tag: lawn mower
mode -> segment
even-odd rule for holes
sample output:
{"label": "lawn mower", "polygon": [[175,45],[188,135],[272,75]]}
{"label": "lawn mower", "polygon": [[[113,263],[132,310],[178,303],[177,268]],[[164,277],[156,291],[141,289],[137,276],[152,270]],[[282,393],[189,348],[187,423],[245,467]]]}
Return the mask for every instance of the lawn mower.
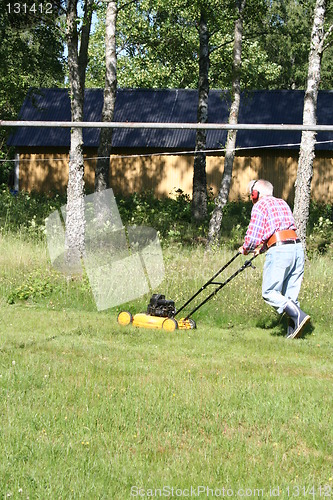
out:
{"label": "lawn mower", "polygon": [[[188,300],[178,309],[176,309],[174,300],[166,300],[164,295],[160,294],[153,294],[147,307],[147,313],[138,313],[133,316],[129,311],[123,311],[118,314],[117,320],[120,325],[125,326],[131,324],[138,327],[162,329],[168,331],[173,331],[177,329],[183,330],[187,330],[196,328],[196,323],[191,317],[194,313],[212,298],[227,284],[240,273],[250,266],[254,268],[252,261],[258,256],[255,255],[244,263],[239,269],[223,282],[215,280],[241,253],[239,252],[222,267]],[[176,319],[180,312],[184,310],[191,302],[209,286],[215,286],[215,289],[183,318]]]}

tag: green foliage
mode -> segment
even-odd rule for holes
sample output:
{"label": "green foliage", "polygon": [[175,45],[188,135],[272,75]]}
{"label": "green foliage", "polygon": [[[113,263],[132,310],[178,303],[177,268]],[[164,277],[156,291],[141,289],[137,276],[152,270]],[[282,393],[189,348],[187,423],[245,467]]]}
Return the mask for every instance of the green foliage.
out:
{"label": "green foliage", "polygon": [[[117,24],[117,46],[121,48],[117,59],[118,83],[119,87],[142,87],[196,88],[198,73],[198,37],[195,23],[196,19],[189,18],[188,9],[184,3],[175,1],[166,3],[165,1],[152,2],[145,0],[128,3],[125,7],[119,9]],[[98,12],[98,22],[94,33],[91,37],[91,44],[89,50],[89,63],[87,75],[87,86],[104,85],[104,60],[105,10],[103,6]]]}
{"label": "green foliage", "polygon": [[8,304],[14,304],[24,302],[42,305],[52,309],[59,308],[61,303],[63,307],[80,308],[84,303],[87,310],[94,310],[95,308],[92,297],[92,293],[87,276],[79,277],[68,279],[63,275],[46,266],[44,267],[37,267],[27,275],[25,272],[18,284],[17,280],[13,280],[10,287],[6,288],[7,292],[7,296],[6,300]]}
{"label": "green foliage", "polygon": [[20,232],[33,237],[43,237],[45,230],[45,218],[55,210],[58,210],[62,205],[66,203],[64,198],[57,194],[51,198],[43,194],[20,192],[15,195],[11,194],[7,186],[3,185],[0,188],[0,232]]}
{"label": "green foliage", "polygon": [[268,27],[268,31],[263,38],[263,42],[268,53],[272,60],[277,62],[281,69],[280,73],[275,83],[275,88],[304,88],[307,74],[308,56],[312,23],[312,12],[314,4],[312,0],[303,2],[291,2],[283,0],[271,2],[271,15]]}
{"label": "green foliage", "polygon": [[[7,299],[9,304],[13,304],[17,301],[36,300],[50,296],[51,294],[57,287],[55,279],[57,274],[51,271],[47,272],[37,269],[28,275],[24,277],[24,281],[10,293]],[[60,286],[58,284],[58,289]]]}
{"label": "green foliage", "polygon": [[[234,22],[236,14],[235,3],[218,0],[187,2],[159,0],[142,0],[119,6],[117,25],[118,67],[118,86],[123,87],[139,87],[198,88],[198,62],[199,47],[198,24],[201,9],[205,9],[210,35],[210,63],[209,76],[211,88],[230,88],[232,79]],[[242,54],[242,87],[248,89],[265,89],[288,88],[303,89],[306,81],[314,0],[299,1],[279,0],[247,0],[244,16],[244,28]],[[98,9],[98,20],[91,38],[90,55],[87,78],[87,86],[104,86],[104,65],[105,5]],[[323,55],[322,68],[321,89],[330,89],[332,85],[332,47],[328,46]],[[332,23],[332,9],[329,5],[327,12],[327,28]],[[215,15],[218,11],[224,15]]]}
{"label": "green foliage", "polygon": [[[144,225],[154,227],[158,232],[164,246],[171,242],[185,244],[192,244],[205,243],[205,238],[208,230],[209,218],[214,207],[213,196],[210,195],[208,207],[208,218],[199,225],[192,221],[190,197],[180,190],[176,190],[171,196],[157,199],[151,191],[136,193],[126,197],[116,196],[118,208],[124,225]],[[10,232],[45,240],[45,218],[54,211],[60,209],[62,205],[66,204],[65,196],[55,195],[51,198],[43,194],[19,192],[14,197],[4,185],[0,190],[0,233]],[[308,233],[309,254],[331,252],[333,236],[333,210],[332,205],[311,202]],[[241,244],[250,219],[252,202],[237,201],[227,203],[223,210],[223,216],[221,230],[221,243],[231,249],[236,249]]]}
{"label": "green foliage", "polygon": [[331,219],[320,216],[317,222],[314,226],[313,230],[309,237],[309,252],[313,253],[317,252],[321,254],[328,252],[329,250],[333,251],[332,239],[333,241],[333,223]]}
{"label": "green foliage", "polygon": [[[308,61],[315,0],[290,1],[288,0],[274,0],[270,2],[269,15],[266,20],[266,26],[262,36],[259,35],[260,43],[261,47],[267,54],[270,61],[275,63],[280,69],[275,78],[273,84],[270,88],[279,88],[304,89],[307,77]],[[332,48],[328,45],[323,54],[321,73],[321,89],[331,89],[333,84],[332,79]],[[326,16],[327,28],[332,24],[333,14],[331,5],[327,9]]]}
{"label": "green foliage", "polygon": [[252,206],[252,202],[243,202],[239,201],[237,202],[230,202],[226,204],[223,210],[223,216],[221,228],[221,242],[229,246],[230,248],[235,249],[239,247],[239,242],[242,242],[244,238],[246,230],[250,220]]}
{"label": "green foliage", "polygon": [[157,199],[152,192],[135,193],[131,196],[124,198],[117,198],[118,206],[122,220],[125,225],[146,225],[154,227],[159,233],[162,239],[179,240],[191,234],[194,238],[195,227],[191,225],[191,205],[189,197],[180,190],[176,191],[176,198],[167,198]]}
{"label": "green foliage", "polygon": [[9,159],[14,156],[14,151],[7,147],[6,143],[9,133],[3,129],[0,132],[0,190],[3,183],[11,188],[14,186],[12,181],[13,177],[13,161]]}
{"label": "green foliage", "polygon": [[20,12],[15,12],[13,3],[8,4],[1,9],[0,16],[1,35],[0,56],[1,63],[0,70],[0,113],[2,118],[15,117],[29,88],[34,87],[51,86],[63,79],[63,66],[62,62],[63,42],[58,22],[58,1],[52,2],[51,15],[30,12],[24,13],[24,6],[27,10],[34,3],[29,0],[24,4],[17,4]]}
{"label": "green foliage", "polygon": [[[236,14],[235,3],[222,0],[197,1],[191,2],[157,0],[141,0],[119,8],[117,24],[117,45],[120,49],[117,62],[118,70],[118,83],[119,87],[197,88],[199,72],[199,40],[198,27],[201,10],[205,11],[210,35],[210,66],[209,75],[211,88],[227,88],[231,86],[232,76],[233,46],[234,23]],[[246,31],[243,48],[244,60],[243,82],[246,88],[266,88],[273,84],[280,72],[280,66],[270,59],[260,43],[255,39],[254,33],[262,31],[262,19],[266,16],[267,8],[264,0],[248,0],[245,12]],[[91,37],[90,56],[87,77],[87,86],[103,86],[105,69],[104,61],[105,7],[98,9],[98,21]],[[224,15],[215,15],[218,11]]]}
{"label": "green foliage", "polygon": [[[162,240],[166,245],[169,242],[175,242],[187,244],[191,244],[200,242],[204,243],[208,228],[209,221],[211,213],[214,207],[213,197],[210,194],[208,208],[208,215],[206,220],[199,224],[195,223],[192,218],[191,211],[191,201],[189,196],[179,189],[172,193],[173,197],[168,197],[157,199],[152,192],[135,193],[134,195],[124,198],[117,198],[118,207],[123,221],[127,225],[146,225],[154,227],[159,233]],[[221,232],[221,242],[227,245],[231,248],[236,248],[241,242],[250,219],[251,203],[235,202],[230,202],[225,206]]]}
{"label": "green foliage", "polygon": [[312,201],[310,205],[310,213],[307,234],[308,232],[307,241],[307,245],[309,256],[311,257],[317,254],[333,254],[333,206],[330,204],[321,204]]}

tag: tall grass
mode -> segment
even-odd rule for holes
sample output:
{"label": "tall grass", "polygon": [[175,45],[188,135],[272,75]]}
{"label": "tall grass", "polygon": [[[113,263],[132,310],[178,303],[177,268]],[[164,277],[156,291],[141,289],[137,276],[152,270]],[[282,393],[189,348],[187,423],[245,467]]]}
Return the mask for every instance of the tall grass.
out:
{"label": "tall grass", "polygon": [[[262,301],[260,292],[263,257],[255,259],[256,270],[249,268],[231,282],[196,314],[197,330],[168,332],[118,326],[116,319],[118,309],[97,313],[86,279],[69,281],[50,268],[44,242],[7,234],[0,237],[0,396],[0,454],[0,494],[3,498],[124,499],[142,495],[175,497],[193,492],[203,498],[225,492],[270,498],[274,492],[284,499],[299,492],[299,496],[317,498],[333,491],[332,454],[332,289],[333,265],[329,257],[319,256],[308,261],[300,300],[312,317],[312,326],[303,340],[285,341],[284,325]],[[205,256],[202,248],[185,248],[175,244],[164,248],[166,276],[159,290],[180,305],[234,254],[228,248]],[[134,312],[145,310],[148,296],[125,306]],[[240,256],[231,267],[230,274],[242,264],[245,258]]]}

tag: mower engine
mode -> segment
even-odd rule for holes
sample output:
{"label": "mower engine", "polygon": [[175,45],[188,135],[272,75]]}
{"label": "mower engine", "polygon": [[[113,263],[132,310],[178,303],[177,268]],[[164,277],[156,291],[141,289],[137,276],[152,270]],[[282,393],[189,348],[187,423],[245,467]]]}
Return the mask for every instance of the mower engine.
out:
{"label": "mower engine", "polygon": [[158,294],[153,294],[148,305],[147,310],[147,314],[153,316],[162,317],[166,317],[170,318],[174,316],[176,312],[175,304],[174,301],[166,300],[164,295]]}

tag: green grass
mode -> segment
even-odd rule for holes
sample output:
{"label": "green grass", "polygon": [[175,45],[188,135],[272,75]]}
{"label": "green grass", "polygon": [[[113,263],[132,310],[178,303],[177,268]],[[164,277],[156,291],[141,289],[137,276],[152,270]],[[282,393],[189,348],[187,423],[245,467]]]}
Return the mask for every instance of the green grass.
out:
{"label": "green grass", "polygon": [[[279,487],[279,498],[287,498],[299,488],[315,488],[316,498],[333,491],[332,353],[333,349],[331,317],[333,265],[328,257],[318,257],[308,262],[301,295],[302,306],[312,315],[312,326],[303,340],[285,341],[283,325],[260,297],[263,256],[255,260],[257,269],[247,269],[196,314],[197,330],[168,333],[119,326],[116,321],[118,309],[97,313],[86,279],[68,281],[49,267],[45,245],[8,235],[0,238],[0,413],[0,498],[59,499],[121,499],[135,497],[139,486],[148,494],[160,489],[165,495],[203,486],[216,490],[252,490],[252,496],[270,498],[270,489]],[[180,305],[217,269],[233,255],[225,249],[205,257],[202,249],[173,246],[164,248],[166,277],[159,290]],[[149,296],[125,306],[133,312],[145,310]],[[236,270],[245,258],[240,256],[229,271]],[[207,498],[207,490],[202,491],[201,498]]]}

